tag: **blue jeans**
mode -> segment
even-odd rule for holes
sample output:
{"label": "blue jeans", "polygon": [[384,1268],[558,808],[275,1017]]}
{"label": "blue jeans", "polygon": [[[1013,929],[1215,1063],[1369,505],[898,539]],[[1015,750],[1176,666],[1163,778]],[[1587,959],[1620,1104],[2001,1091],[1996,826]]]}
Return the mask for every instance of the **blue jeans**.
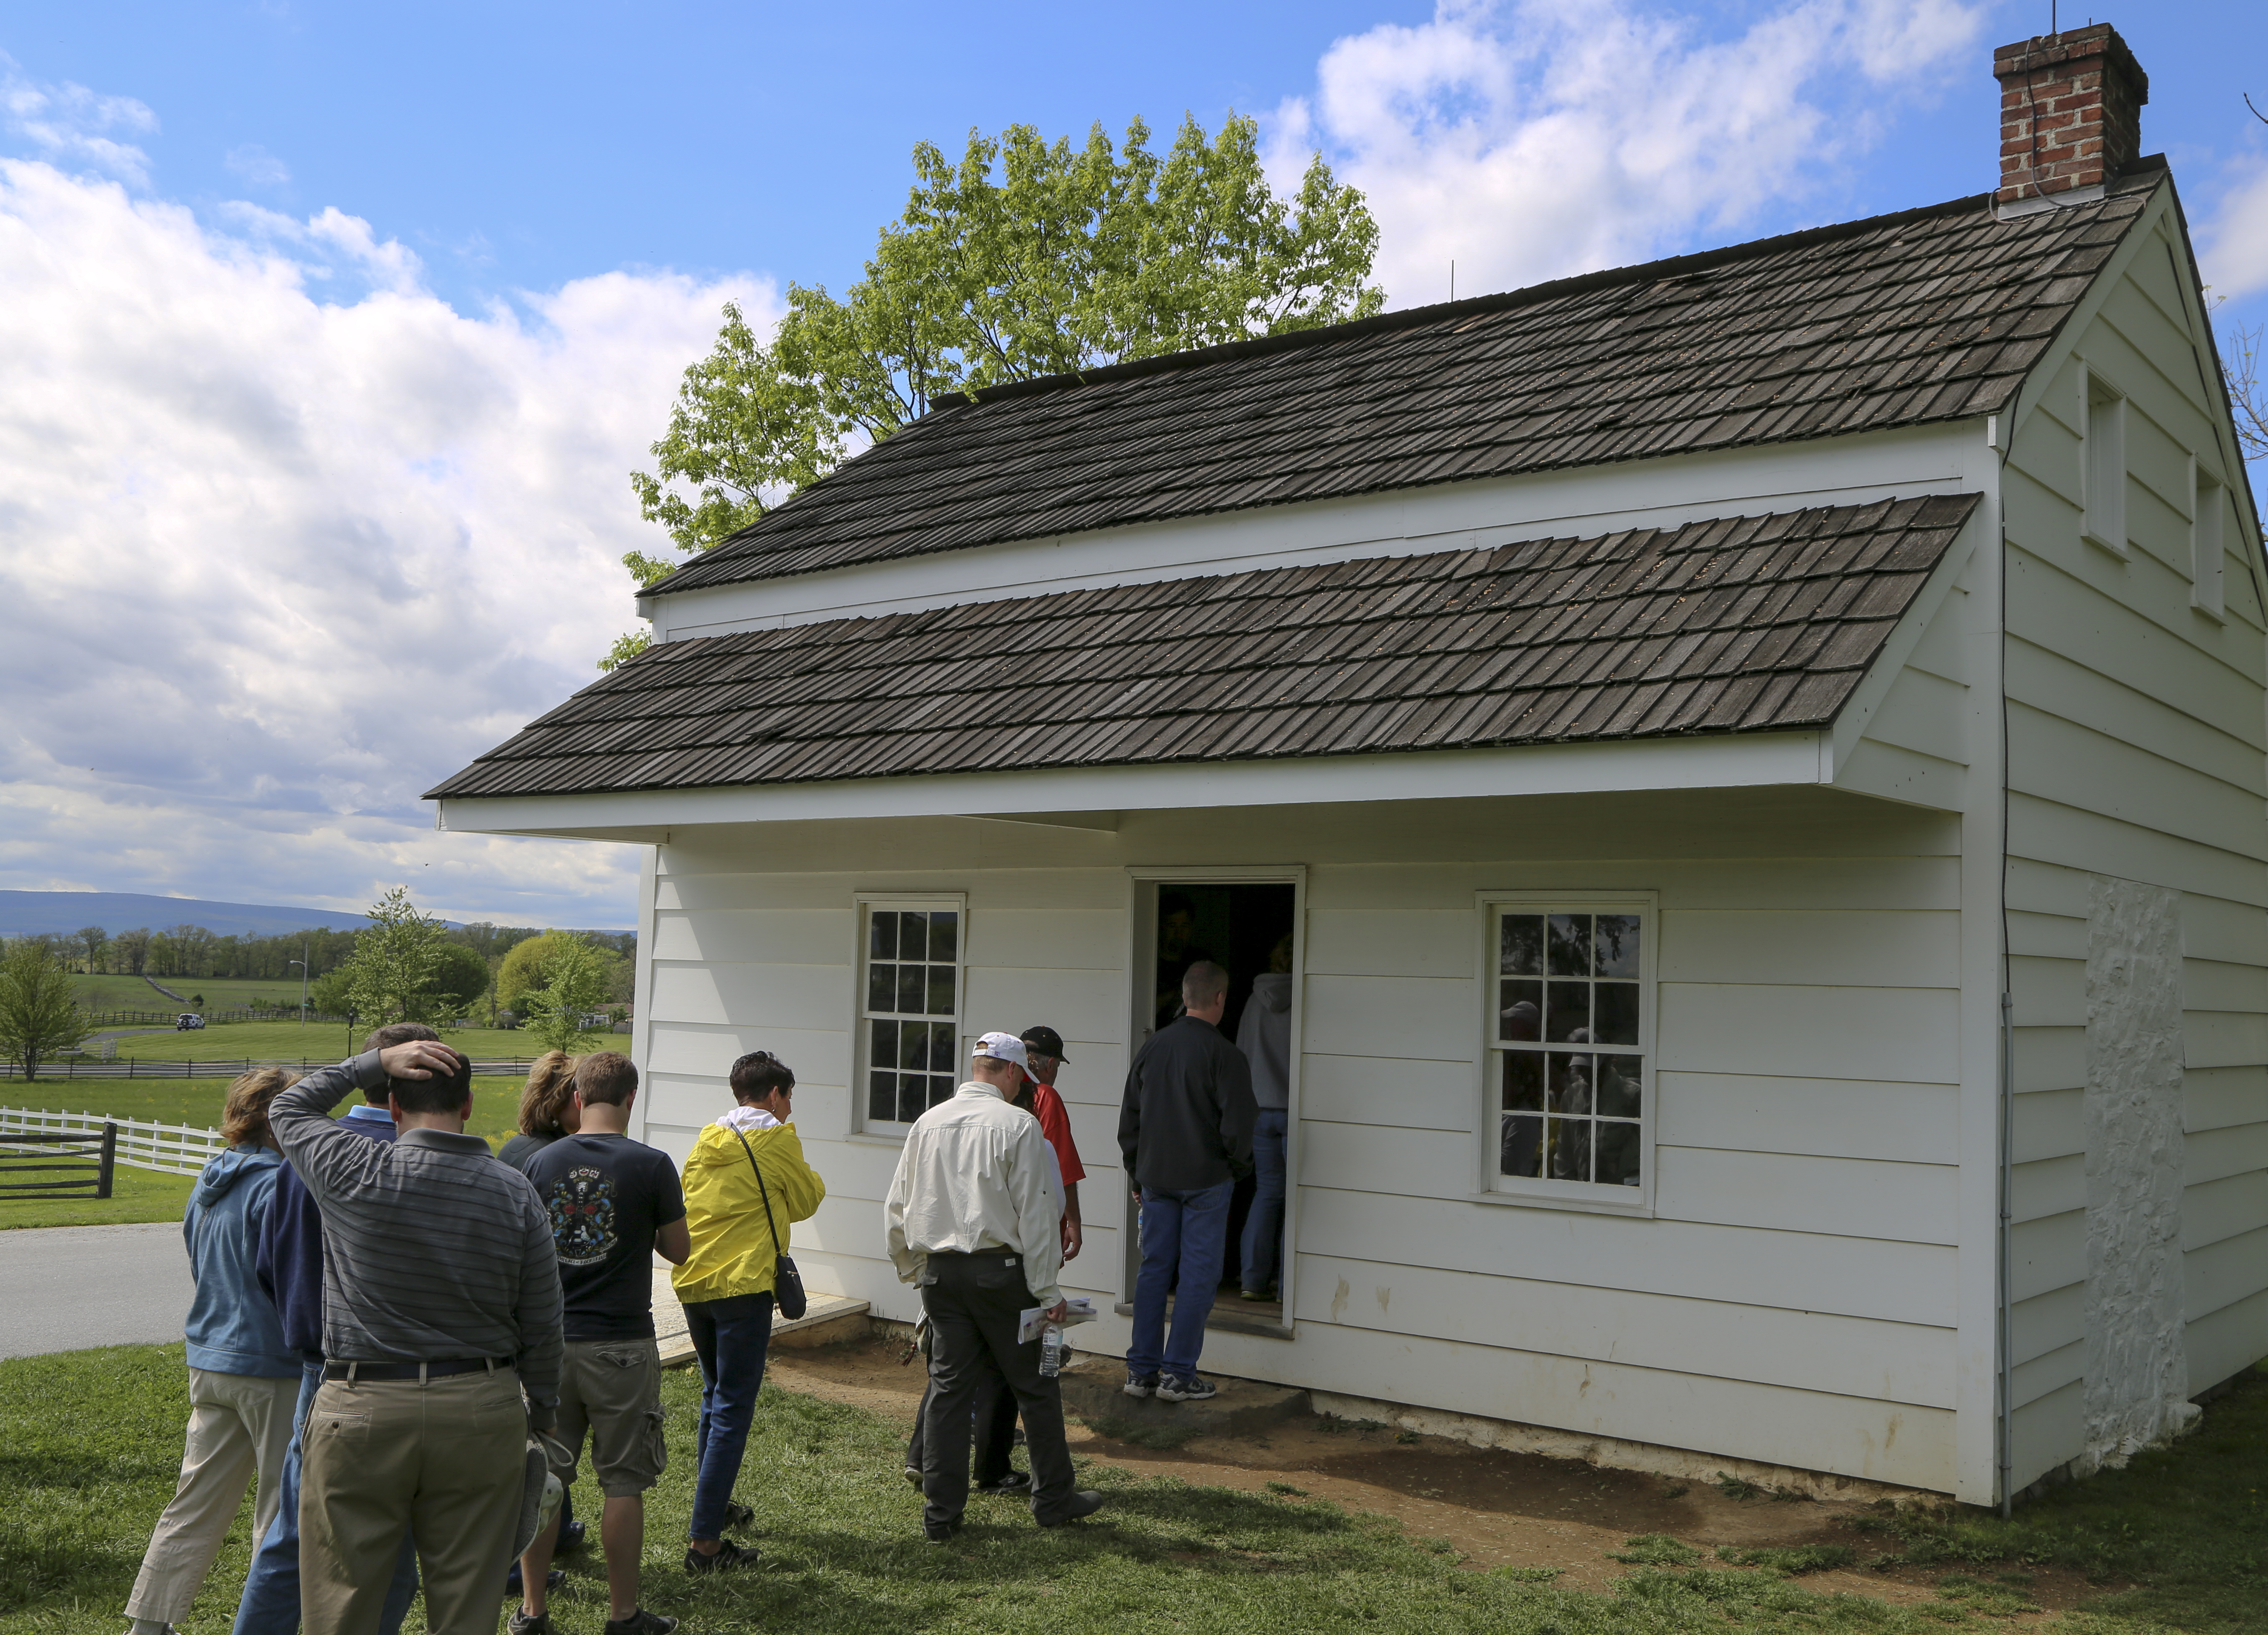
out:
{"label": "blue jeans", "polygon": [[[293,1430],[279,1483],[279,1508],[254,1554],[233,1627],[233,1635],[297,1635],[301,1615],[298,1514],[301,1478],[301,1437],[310,1407],[321,1380],[321,1364],[306,1362],[295,1411]],[[419,1584],[414,1537],[406,1532],[380,1617],[379,1635],[399,1635]]]}
{"label": "blue jeans", "polygon": [[763,1373],[773,1317],[774,1296],[769,1292],[715,1300],[686,1302],[683,1308],[702,1373],[703,1387],[696,1442],[697,1476],[688,1536],[695,1540],[719,1540],[726,1523],[726,1510],[741,1463]]}
{"label": "blue jeans", "polygon": [[1253,1140],[1256,1187],[1241,1244],[1241,1285],[1246,1293],[1263,1293],[1279,1279],[1286,1185],[1285,1167],[1287,1111],[1263,1108],[1257,1114]]}
{"label": "blue jeans", "polygon": [[[1235,1183],[1232,1182],[1182,1192],[1144,1188],[1139,1219],[1141,1262],[1136,1285],[1131,1345],[1125,1359],[1130,1374],[1146,1375],[1161,1372],[1178,1377],[1194,1376],[1225,1258],[1226,1221]],[[1167,1295],[1174,1296],[1170,1338],[1164,1334]]]}

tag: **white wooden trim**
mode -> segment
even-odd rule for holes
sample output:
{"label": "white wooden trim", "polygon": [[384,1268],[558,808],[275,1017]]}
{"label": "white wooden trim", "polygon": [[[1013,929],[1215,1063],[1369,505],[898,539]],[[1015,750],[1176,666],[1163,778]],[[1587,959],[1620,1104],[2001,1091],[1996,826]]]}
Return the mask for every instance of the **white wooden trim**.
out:
{"label": "white wooden trim", "polygon": [[[659,847],[648,845],[641,852],[630,1046],[630,1058],[639,1072],[642,1094],[652,1083],[649,1064],[656,934]],[[629,1133],[635,1138],[645,1142],[650,1094],[641,1094],[633,1104]]]}
{"label": "white wooden trim", "polygon": [[441,800],[438,821],[447,831],[658,842],[687,827],[850,817],[971,816],[1336,803],[1356,798],[1410,799],[1815,784],[1822,781],[1822,733],[1806,731],[1257,761],[885,777],[824,783]]}

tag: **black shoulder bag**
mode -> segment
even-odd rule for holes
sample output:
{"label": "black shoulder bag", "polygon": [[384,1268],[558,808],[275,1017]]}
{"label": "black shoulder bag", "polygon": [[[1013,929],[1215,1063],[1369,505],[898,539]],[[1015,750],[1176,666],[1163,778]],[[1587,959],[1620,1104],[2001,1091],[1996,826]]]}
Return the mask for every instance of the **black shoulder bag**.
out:
{"label": "black shoulder bag", "polygon": [[777,1256],[775,1270],[775,1307],[777,1315],[791,1322],[802,1318],[807,1308],[807,1300],[800,1275],[791,1256],[780,1250],[782,1242],[770,1206],[768,1190],[762,1172],[743,1134],[736,1129],[733,1132],[741,1144],[757,1178],[767,1220]]}

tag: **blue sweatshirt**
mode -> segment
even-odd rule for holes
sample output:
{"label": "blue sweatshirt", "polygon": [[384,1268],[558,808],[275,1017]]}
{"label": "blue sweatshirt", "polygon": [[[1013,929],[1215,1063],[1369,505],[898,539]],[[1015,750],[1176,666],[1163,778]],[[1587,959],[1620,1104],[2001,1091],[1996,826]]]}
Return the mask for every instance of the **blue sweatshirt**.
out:
{"label": "blue sweatshirt", "polygon": [[[324,1315],[322,1229],[320,1208],[296,1173],[286,1163],[275,1184],[275,1197],[259,1240],[256,1262],[259,1282],[270,1292],[281,1317],[283,1337],[288,1347],[311,1361],[321,1359]],[[339,1121],[342,1128],[376,1140],[394,1141],[398,1132],[387,1108],[365,1105],[354,1108]]]}
{"label": "blue sweatshirt", "polygon": [[218,1155],[203,1168],[186,1208],[182,1229],[196,1289],[185,1326],[188,1365],[201,1371],[272,1378],[293,1378],[301,1371],[284,1337],[276,1307],[255,1276],[256,1248],[284,1164],[277,1153],[247,1143]]}

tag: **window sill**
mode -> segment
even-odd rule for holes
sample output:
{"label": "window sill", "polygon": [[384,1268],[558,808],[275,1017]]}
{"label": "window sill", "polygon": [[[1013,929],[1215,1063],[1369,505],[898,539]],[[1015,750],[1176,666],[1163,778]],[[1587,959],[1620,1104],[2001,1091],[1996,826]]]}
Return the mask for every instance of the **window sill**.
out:
{"label": "window sill", "polygon": [[898,1148],[902,1146],[906,1138],[904,1134],[888,1134],[862,1130],[855,1130],[838,1138],[849,1143]]}
{"label": "window sill", "polygon": [[1639,1198],[1627,1201],[1604,1197],[1594,1199],[1506,1191],[1480,1191],[1468,1194],[1468,1201],[1484,1204],[1614,1215],[1652,1219],[1656,1212],[1649,1200]]}

